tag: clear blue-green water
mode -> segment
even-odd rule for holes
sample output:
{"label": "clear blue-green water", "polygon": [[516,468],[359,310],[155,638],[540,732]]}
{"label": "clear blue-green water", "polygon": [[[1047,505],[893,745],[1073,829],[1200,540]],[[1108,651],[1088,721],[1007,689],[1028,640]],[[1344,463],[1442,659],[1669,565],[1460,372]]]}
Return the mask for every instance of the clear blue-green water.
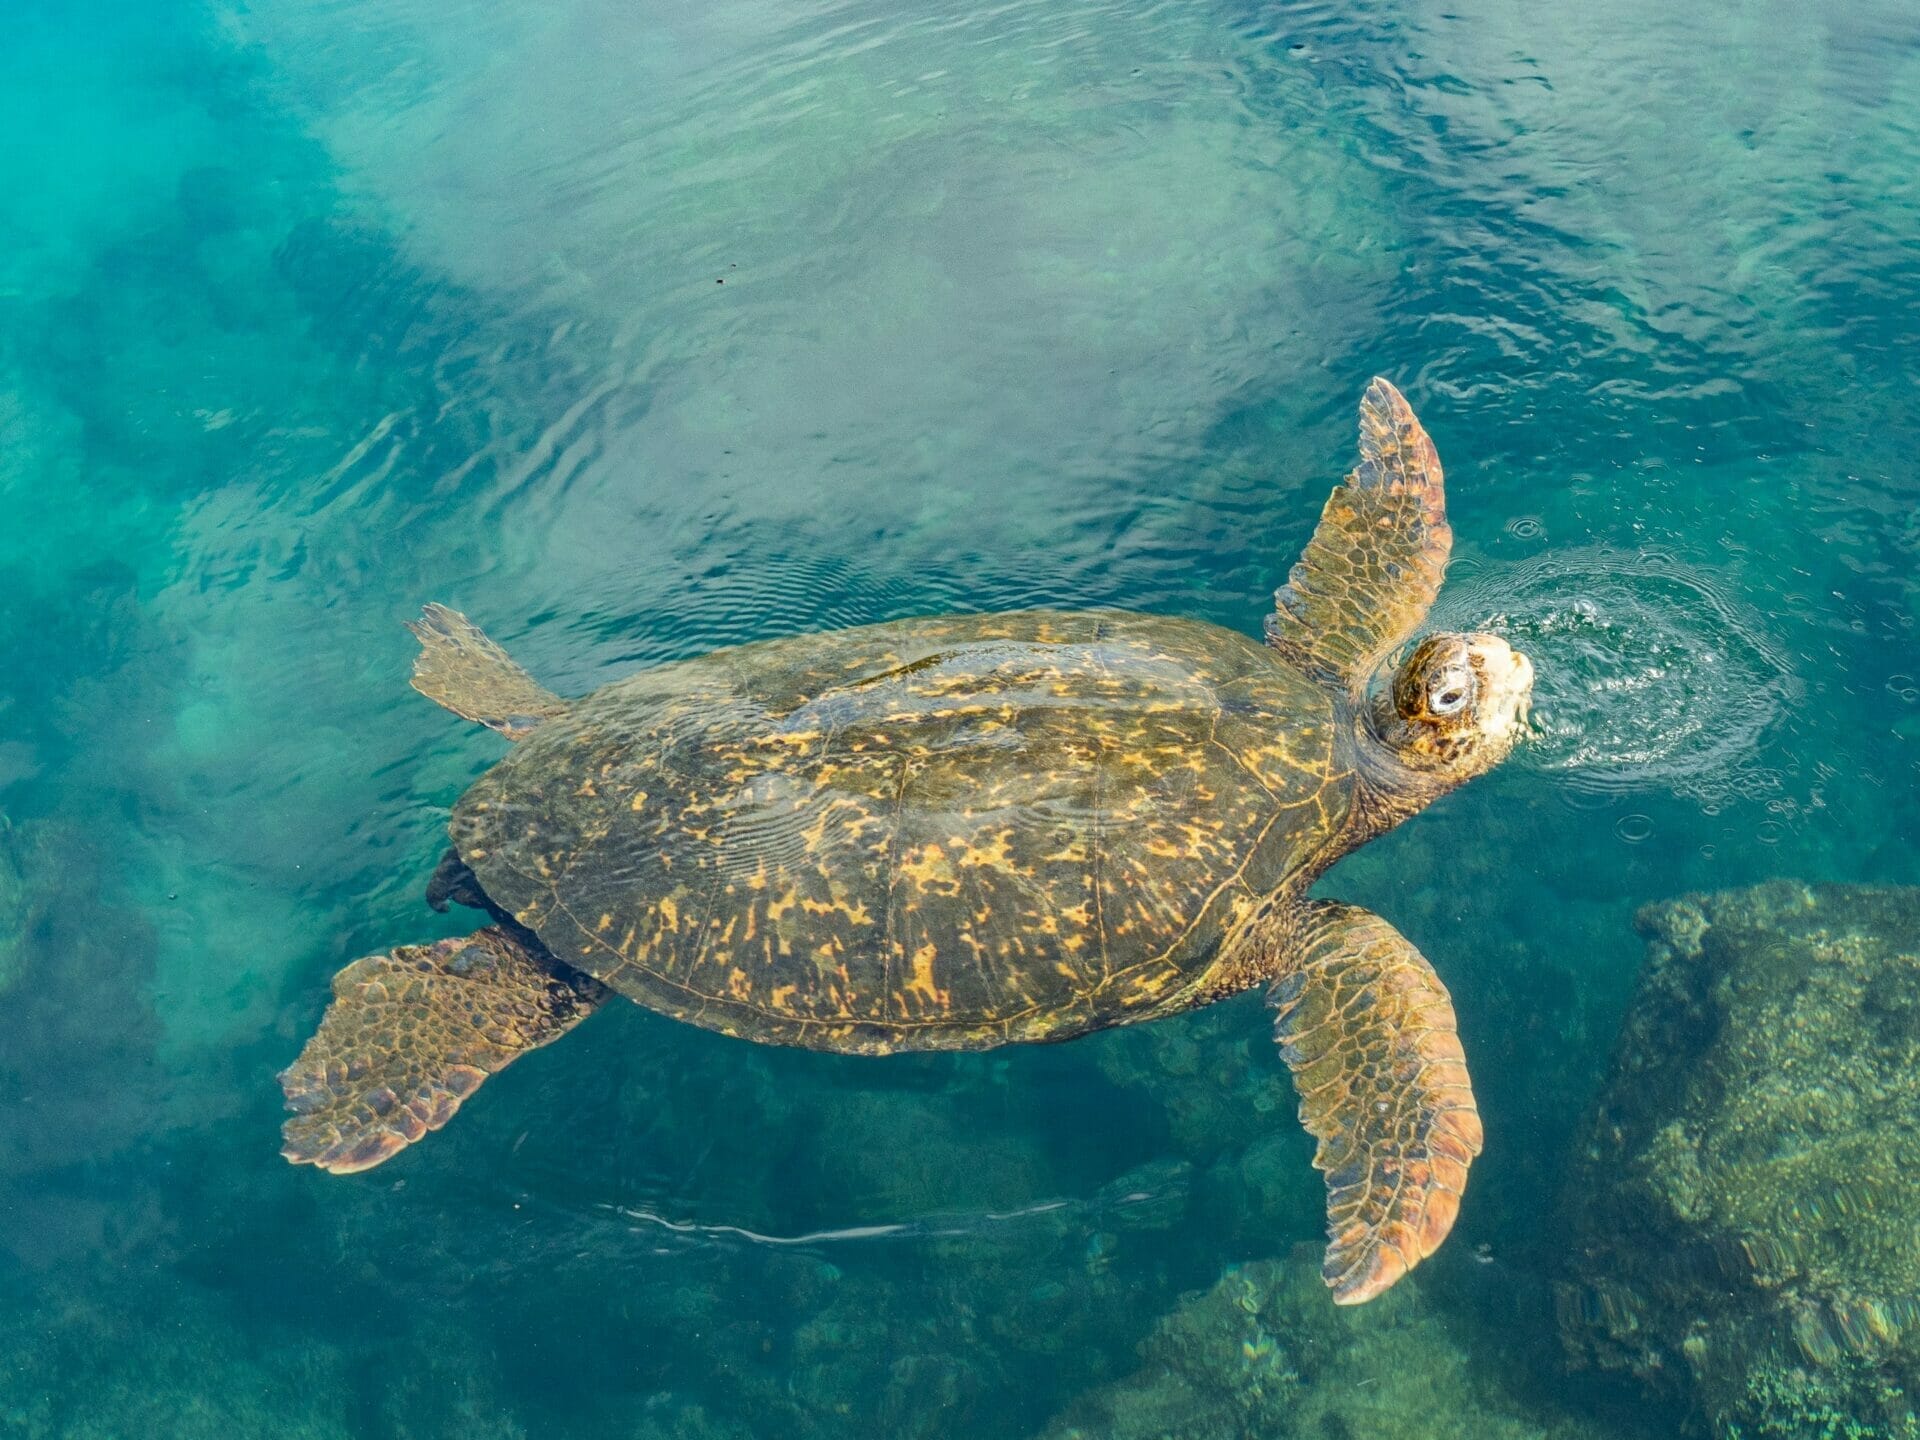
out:
{"label": "clear blue-green water", "polygon": [[0,1433],[36,1436],[1027,1436],[1134,1368],[1154,1321],[1232,1266],[1318,1244],[1323,1197],[1258,997],[1064,1046],[872,1061],[749,1047],[623,1005],[493,1081],[447,1130],[365,1177],[335,1180],[279,1159],[276,1073],[318,1021],[330,975],[354,956],[470,926],[421,903],[452,801],[505,747],[409,692],[407,619],[428,598],[465,608],[563,694],[722,644],[922,613],[1046,604],[1113,604],[1255,629],[1352,451],[1354,402],[1374,372],[1403,385],[1447,460],[1456,563],[1437,618],[1510,633],[1539,663],[1541,736],[1524,754],[1337,868],[1324,888],[1384,913],[1431,956],[1454,992],[1489,1134],[1457,1231],[1416,1287],[1435,1374],[1405,1435],[1473,1433],[1481,1406],[1631,1437],[1674,1434],[1675,1415],[1557,1368],[1545,1319],[1560,1161],[1600,1076],[1640,958],[1637,905],[1772,877],[1920,883],[1920,36],[1904,3],[1306,4],[722,0],[709,6],[456,0],[69,1],[15,8],[0,60],[0,722]]}

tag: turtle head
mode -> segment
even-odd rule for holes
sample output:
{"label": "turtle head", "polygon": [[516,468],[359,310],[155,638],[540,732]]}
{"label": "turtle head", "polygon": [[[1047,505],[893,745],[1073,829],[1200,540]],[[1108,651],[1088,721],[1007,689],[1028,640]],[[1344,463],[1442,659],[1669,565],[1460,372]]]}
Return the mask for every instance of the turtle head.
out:
{"label": "turtle head", "polygon": [[1374,731],[1403,764],[1421,772],[1443,775],[1454,784],[1490,769],[1504,759],[1527,725],[1534,671],[1528,659],[1494,634],[1438,633],[1423,639],[1393,672],[1390,685],[1374,707]]}

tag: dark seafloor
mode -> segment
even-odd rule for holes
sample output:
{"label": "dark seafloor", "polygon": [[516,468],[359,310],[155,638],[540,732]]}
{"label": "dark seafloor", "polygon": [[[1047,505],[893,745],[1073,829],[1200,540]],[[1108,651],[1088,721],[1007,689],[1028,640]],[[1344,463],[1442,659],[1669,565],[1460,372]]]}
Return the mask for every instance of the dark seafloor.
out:
{"label": "dark seafloor", "polygon": [[[1640,906],[1767,881],[1920,884],[1920,21],[1907,3],[1307,4],[477,3],[473,0],[66,1],[11,7],[0,75],[0,1437],[561,1437],[1601,1437],[1910,1435],[1912,1403],[1826,1384],[1821,1348],[1757,1349],[1745,1392],[1564,1363],[1581,1225],[1566,1201],[1641,961]],[[276,1085],[347,959],[470,924],[421,903],[450,803],[503,747],[409,692],[407,618],[428,598],[466,608],[561,692],[743,639],[950,609],[1109,603],[1255,628],[1352,451],[1354,400],[1376,371],[1406,388],[1447,461],[1456,561],[1436,621],[1501,629],[1538,662],[1541,737],[1521,756],[1336,869],[1326,891],[1379,910],[1431,956],[1453,991],[1489,1134],[1456,1233],[1438,1257],[1377,1306],[1336,1313],[1312,1279],[1323,1197],[1258,997],[1061,1047],[869,1061],[750,1048],[623,1006],[492,1083],[447,1131],[365,1178],[333,1181],[278,1159]],[[1624,1273],[1672,1236],[1612,1228]]]}

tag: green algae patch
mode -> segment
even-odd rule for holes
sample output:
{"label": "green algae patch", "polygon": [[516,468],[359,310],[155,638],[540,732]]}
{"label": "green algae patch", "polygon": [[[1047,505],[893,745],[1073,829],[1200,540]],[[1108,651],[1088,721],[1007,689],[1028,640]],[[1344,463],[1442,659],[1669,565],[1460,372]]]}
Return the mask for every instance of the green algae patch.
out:
{"label": "green algae patch", "polygon": [[1211,1289],[1188,1297],[1140,1344],[1141,1369],[1078,1400],[1046,1429],[1041,1440],[1278,1440],[1284,1437],[1349,1437],[1354,1440],[1597,1440],[1613,1432],[1567,1411],[1537,1411],[1508,1386],[1506,1368],[1496,1357],[1481,1353],[1453,1317],[1443,1317],[1412,1278],[1365,1306],[1343,1311],[1329,1304],[1312,1250],[1303,1246],[1290,1260],[1257,1262],[1229,1270]]}
{"label": "green algae patch", "polygon": [[1920,1386],[1920,1078],[1920,890],[1774,882],[1751,890],[1683,897],[1639,912],[1649,954],[1616,1051],[1613,1074],[1589,1121],[1566,1188],[1571,1277],[1559,1294],[1563,1336],[1575,1361],[1629,1371],[1654,1386],[1689,1398],[1720,1436],[1920,1436],[1914,1401]]}

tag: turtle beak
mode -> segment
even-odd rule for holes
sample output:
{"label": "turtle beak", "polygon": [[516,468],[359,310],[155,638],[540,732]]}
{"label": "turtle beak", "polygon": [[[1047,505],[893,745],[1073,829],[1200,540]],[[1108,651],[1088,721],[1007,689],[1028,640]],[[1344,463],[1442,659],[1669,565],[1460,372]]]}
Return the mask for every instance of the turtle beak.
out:
{"label": "turtle beak", "polygon": [[1528,731],[1534,670],[1527,656],[1512,649],[1504,639],[1490,634],[1476,634],[1469,640],[1469,650],[1474,658],[1484,686],[1477,717],[1480,728],[1489,739],[1508,745]]}
{"label": "turtle beak", "polygon": [[1529,659],[1523,653],[1515,651],[1514,656],[1516,663],[1516,683],[1519,688],[1520,697],[1517,708],[1517,723],[1521,734],[1532,737],[1537,735],[1532,723],[1531,712],[1534,669]]}

